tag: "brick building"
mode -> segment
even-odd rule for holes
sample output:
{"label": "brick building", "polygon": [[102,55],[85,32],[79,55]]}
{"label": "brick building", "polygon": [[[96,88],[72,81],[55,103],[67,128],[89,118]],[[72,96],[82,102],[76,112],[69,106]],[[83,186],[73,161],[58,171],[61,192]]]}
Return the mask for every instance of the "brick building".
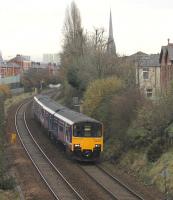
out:
{"label": "brick building", "polygon": [[168,44],[166,46],[162,46],[161,49],[160,58],[159,60],[161,68],[161,73],[160,71],[161,75],[160,77],[161,79],[161,88],[162,92],[166,92],[169,86],[171,81],[173,78],[173,43],[169,43],[169,39],[168,41]]}
{"label": "brick building", "polygon": [[20,77],[21,69],[20,65],[19,65],[15,63],[9,63],[4,61],[0,52],[0,84],[3,84],[8,85],[11,89],[15,88],[19,88],[20,86]]}
{"label": "brick building", "polygon": [[56,74],[58,72],[59,68],[59,66],[57,64],[53,63],[47,63],[35,62],[31,62],[31,67],[32,69],[36,69],[36,71],[46,70],[44,69],[48,70],[48,74],[47,75],[51,76]]}
{"label": "brick building", "polygon": [[15,76],[20,75],[20,66],[14,63],[2,63],[1,61],[0,66],[0,78],[3,78],[11,76]]}
{"label": "brick building", "polygon": [[30,57],[21,55],[17,54],[19,55],[15,55],[17,56],[13,58],[8,61],[8,64],[16,64],[20,66],[21,72],[27,70],[31,67],[31,64]]}

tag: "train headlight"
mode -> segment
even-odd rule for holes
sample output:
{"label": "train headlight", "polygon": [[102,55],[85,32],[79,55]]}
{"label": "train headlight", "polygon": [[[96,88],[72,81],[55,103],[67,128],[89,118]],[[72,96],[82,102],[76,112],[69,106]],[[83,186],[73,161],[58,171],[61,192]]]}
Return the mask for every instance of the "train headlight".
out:
{"label": "train headlight", "polygon": [[95,144],[96,149],[97,148],[101,148],[101,144]]}
{"label": "train headlight", "polygon": [[74,144],[74,147],[80,147],[80,144]]}

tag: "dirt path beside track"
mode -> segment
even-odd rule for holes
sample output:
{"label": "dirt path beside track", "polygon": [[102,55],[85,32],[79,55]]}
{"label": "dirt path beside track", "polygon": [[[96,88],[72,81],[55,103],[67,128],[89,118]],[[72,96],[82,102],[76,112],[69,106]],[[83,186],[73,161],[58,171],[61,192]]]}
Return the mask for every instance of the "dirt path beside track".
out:
{"label": "dirt path beside track", "polygon": [[9,171],[11,175],[15,176],[17,183],[21,188],[24,198],[24,199],[31,200],[49,200],[54,199],[54,197],[50,195],[50,194],[46,186],[42,182],[41,178],[38,175],[38,173],[29,159],[24,150],[22,146],[18,137],[17,138],[16,144],[10,144],[10,133],[15,132],[14,119],[15,111],[17,107],[18,106],[14,106],[9,109],[7,116],[6,125],[6,140],[7,142],[5,150],[5,155],[6,167]]}

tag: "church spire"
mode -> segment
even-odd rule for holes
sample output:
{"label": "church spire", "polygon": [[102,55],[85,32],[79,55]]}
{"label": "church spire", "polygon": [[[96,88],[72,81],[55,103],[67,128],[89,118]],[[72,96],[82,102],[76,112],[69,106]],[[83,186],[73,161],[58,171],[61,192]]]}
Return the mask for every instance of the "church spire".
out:
{"label": "church spire", "polygon": [[116,48],[113,35],[113,31],[112,20],[111,10],[110,11],[109,27],[109,34],[107,48],[108,53],[112,54],[116,54]]}

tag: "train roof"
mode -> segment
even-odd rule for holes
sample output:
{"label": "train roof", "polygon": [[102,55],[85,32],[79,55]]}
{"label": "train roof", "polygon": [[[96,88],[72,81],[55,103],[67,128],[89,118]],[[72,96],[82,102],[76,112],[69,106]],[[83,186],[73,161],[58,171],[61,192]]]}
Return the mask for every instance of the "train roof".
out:
{"label": "train roof", "polygon": [[94,119],[83,114],[70,109],[56,102],[48,97],[48,96],[39,95],[35,97],[34,97],[36,101],[50,113],[56,116],[61,119],[67,123],[71,125],[75,123],[82,122],[91,122],[100,123],[100,122]]}

